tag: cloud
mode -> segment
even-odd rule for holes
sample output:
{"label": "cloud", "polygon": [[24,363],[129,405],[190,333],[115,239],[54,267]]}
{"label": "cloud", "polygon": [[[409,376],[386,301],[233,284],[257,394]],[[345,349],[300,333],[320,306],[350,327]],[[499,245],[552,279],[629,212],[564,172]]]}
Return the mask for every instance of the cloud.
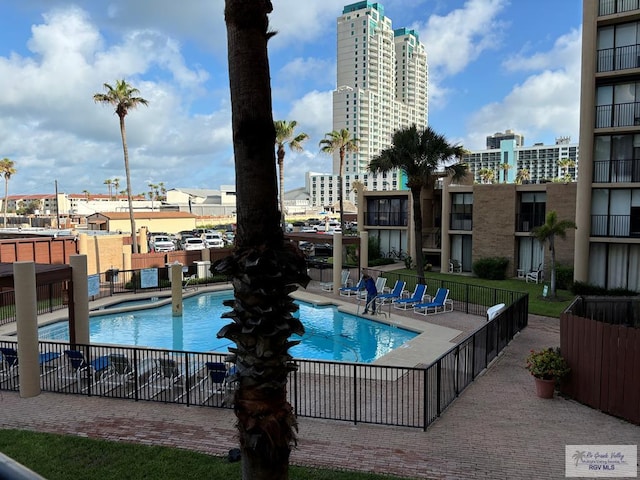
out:
{"label": "cloud", "polygon": [[506,68],[515,71],[537,71],[522,82],[514,86],[502,101],[487,104],[468,118],[467,128],[470,133],[465,142],[466,148],[484,148],[487,132],[497,132],[510,128],[537,142],[544,140],[547,144],[552,143],[556,136],[571,136],[573,144],[578,142],[579,120],[580,70],[581,36],[579,31],[574,30],[558,39],[550,51],[533,54],[529,57],[518,55],[504,62]]}

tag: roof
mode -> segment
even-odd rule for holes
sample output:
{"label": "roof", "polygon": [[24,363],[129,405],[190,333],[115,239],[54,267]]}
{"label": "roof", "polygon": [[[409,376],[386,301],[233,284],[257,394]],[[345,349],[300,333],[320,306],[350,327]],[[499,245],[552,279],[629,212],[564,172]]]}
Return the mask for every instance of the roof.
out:
{"label": "roof", "polygon": [[[134,212],[134,217],[136,220],[145,219],[175,219],[198,218],[198,216],[187,212],[173,211],[156,211],[152,212]],[[102,217],[111,220],[129,220],[129,212],[100,212],[87,216],[88,221]]]}
{"label": "roof", "polygon": [[[51,264],[35,264],[36,282],[37,285],[41,285],[69,280],[71,280],[71,273],[72,269],[69,265]],[[13,277],[14,273],[13,268],[14,263],[0,263],[0,287],[5,287],[14,288],[14,283]]]}

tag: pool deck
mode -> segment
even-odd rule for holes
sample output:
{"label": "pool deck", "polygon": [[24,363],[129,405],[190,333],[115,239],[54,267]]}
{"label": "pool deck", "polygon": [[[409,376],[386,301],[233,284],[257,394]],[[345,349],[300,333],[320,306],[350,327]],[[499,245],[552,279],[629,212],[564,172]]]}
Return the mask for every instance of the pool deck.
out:
{"label": "pool deck", "polygon": [[[528,326],[514,338],[499,356],[427,430],[360,424],[299,417],[298,447],[291,454],[291,464],[334,469],[356,470],[402,476],[410,479],[485,480],[503,479],[516,480],[565,478],[566,445],[637,445],[640,438],[640,427],[556,395],[553,399],[537,398],[531,377],[523,365],[529,350],[559,345],[559,319],[530,315]],[[1,428],[30,430],[188,449],[212,455],[224,456],[238,444],[234,413],[230,410],[121,400],[95,396],[91,397],[46,393],[30,398],[21,398],[17,392],[4,391],[0,393],[2,409]],[[455,324],[456,330],[469,319],[457,319],[458,312],[429,318],[430,322]],[[164,478],[161,471],[149,471],[149,478]],[[85,478],[92,478],[88,470]]]}

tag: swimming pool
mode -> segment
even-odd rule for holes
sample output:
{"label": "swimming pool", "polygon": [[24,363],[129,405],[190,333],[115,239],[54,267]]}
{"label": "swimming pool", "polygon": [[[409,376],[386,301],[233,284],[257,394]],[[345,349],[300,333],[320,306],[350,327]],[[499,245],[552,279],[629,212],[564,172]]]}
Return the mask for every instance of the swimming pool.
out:
{"label": "swimming pool", "polygon": [[[203,293],[183,300],[183,316],[173,317],[171,305],[119,313],[106,313],[90,317],[90,338],[92,343],[116,344],[201,352],[211,351],[224,353],[234,344],[227,339],[216,339],[217,332],[231,320],[219,318],[230,309],[222,304],[223,300],[232,298],[232,291]],[[383,356],[418,335],[414,332],[342,312],[334,306],[319,306],[304,302],[296,301],[300,308],[297,313],[306,328],[300,344],[291,348],[290,353],[297,358],[369,363]],[[69,340],[67,321],[40,327],[38,336],[42,340]],[[292,339],[301,339],[297,335]]]}

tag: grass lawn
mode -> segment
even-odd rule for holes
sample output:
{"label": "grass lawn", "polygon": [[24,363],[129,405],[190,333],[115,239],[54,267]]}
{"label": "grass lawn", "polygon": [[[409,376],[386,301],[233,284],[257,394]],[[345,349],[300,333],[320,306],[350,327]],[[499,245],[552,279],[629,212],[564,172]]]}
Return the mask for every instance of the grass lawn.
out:
{"label": "grass lawn", "polygon": [[[532,283],[528,283],[524,280],[515,279],[495,280],[487,280],[466,275],[435,272],[425,272],[425,276],[428,284],[428,279],[444,280],[466,284],[478,285],[512,291],[525,292],[529,293],[529,313],[532,314],[558,318],[562,312],[571,302],[575,298],[571,292],[564,290],[557,290],[557,294],[558,300],[553,300],[546,299],[542,296],[544,283],[538,284]],[[416,276],[415,270],[409,270],[402,268],[391,272]]]}
{"label": "grass lawn", "polygon": [[[226,479],[241,478],[240,463],[229,463],[226,459],[181,449],[116,442],[79,437],[13,430],[0,430],[0,452],[6,455],[49,480],[74,480],[89,479],[112,480],[139,479],[187,480],[194,479]],[[399,477],[339,471],[307,468],[290,466],[289,478],[293,480],[403,480]]]}

